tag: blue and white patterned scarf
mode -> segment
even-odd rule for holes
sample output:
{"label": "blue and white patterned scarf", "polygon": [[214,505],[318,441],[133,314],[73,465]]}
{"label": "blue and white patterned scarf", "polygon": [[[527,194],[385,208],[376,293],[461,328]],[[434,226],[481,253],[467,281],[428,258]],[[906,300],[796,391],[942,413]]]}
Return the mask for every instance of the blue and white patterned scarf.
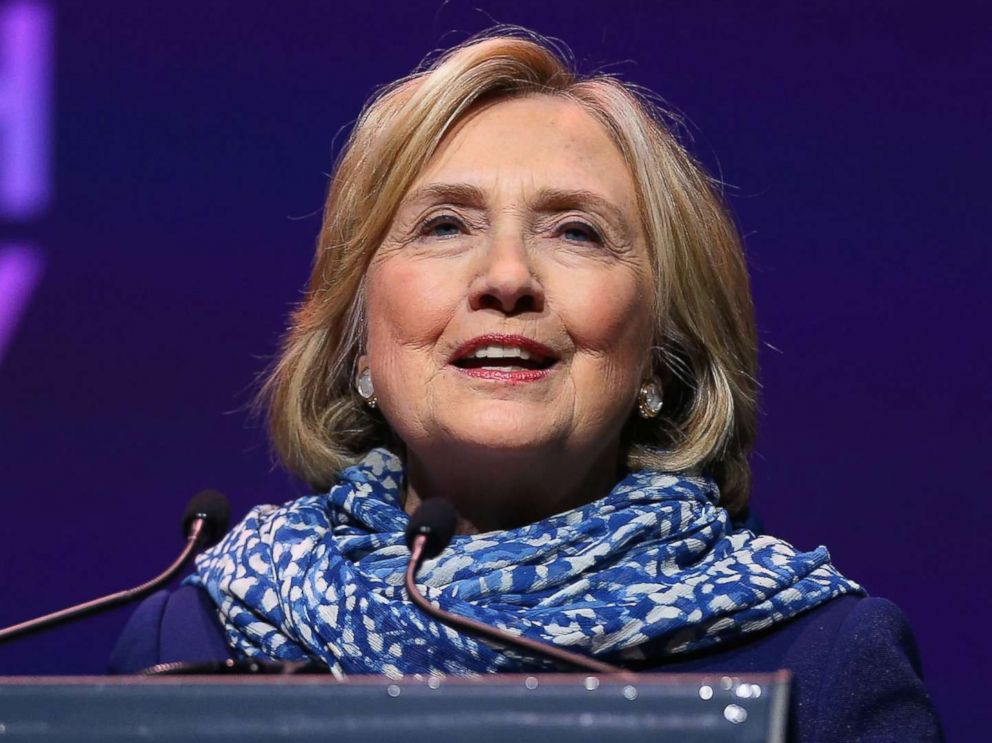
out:
{"label": "blue and white patterned scarf", "polygon": [[[643,471],[626,476],[605,498],[533,524],[506,531],[457,536],[437,558],[424,563],[417,580],[428,599],[443,608],[514,633],[613,662],[692,651],[763,629],[844,593],[863,593],[861,586],[843,577],[831,564],[825,547],[803,554],[782,540],[732,529],[727,511],[717,506],[718,491],[710,479]],[[322,660],[334,674],[464,674],[549,668],[456,632],[423,615],[406,597],[403,582],[408,555],[403,533],[409,518],[402,509],[403,468],[397,456],[378,448],[345,472],[328,494],[300,498],[283,506],[258,506],[216,546],[200,555],[191,583],[203,585],[215,601],[230,644],[245,656],[290,660]]]}

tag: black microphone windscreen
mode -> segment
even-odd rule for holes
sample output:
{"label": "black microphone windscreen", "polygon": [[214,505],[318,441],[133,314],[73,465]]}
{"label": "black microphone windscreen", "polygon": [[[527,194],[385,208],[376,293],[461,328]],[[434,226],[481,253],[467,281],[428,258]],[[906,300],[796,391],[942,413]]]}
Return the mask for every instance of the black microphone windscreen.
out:
{"label": "black microphone windscreen", "polygon": [[412,548],[415,537],[420,534],[427,535],[427,541],[424,548],[424,559],[430,559],[441,553],[450,542],[455,532],[457,520],[457,515],[453,506],[447,501],[441,498],[432,498],[423,502],[411,517],[405,532],[406,541],[408,548]]}
{"label": "black microphone windscreen", "polygon": [[201,533],[204,546],[209,546],[217,542],[227,532],[230,512],[229,502],[223,494],[215,490],[203,490],[195,495],[187,504],[183,518],[183,535],[188,537],[190,528],[195,520],[201,518],[205,521]]}

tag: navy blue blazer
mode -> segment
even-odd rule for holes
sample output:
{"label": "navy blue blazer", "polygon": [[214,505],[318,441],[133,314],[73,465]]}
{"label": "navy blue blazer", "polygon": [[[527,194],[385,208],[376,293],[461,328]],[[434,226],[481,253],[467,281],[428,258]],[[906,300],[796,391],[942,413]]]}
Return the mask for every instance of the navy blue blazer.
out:
{"label": "navy blue blazer", "polygon": [[[905,617],[894,604],[884,599],[841,596],[764,632],[706,652],[645,663],[632,669],[644,671],[710,673],[771,672],[785,667],[793,672],[788,740],[794,743],[830,743],[852,741],[867,743],[926,743],[943,740],[939,722],[922,680],[922,670],[916,643]],[[172,593],[161,591],[146,599],[135,612],[114,649],[110,664],[110,673],[133,673],[159,663],[222,660],[235,657],[227,643],[212,600],[201,587],[185,586]]]}

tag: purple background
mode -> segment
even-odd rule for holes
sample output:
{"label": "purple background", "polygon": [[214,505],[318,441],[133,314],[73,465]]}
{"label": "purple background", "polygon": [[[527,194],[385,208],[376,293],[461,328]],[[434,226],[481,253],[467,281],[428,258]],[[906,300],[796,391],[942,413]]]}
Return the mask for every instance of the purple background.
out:
{"label": "purple background", "polygon": [[[951,740],[978,740],[989,711],[979,692],[992,659],[985,624],[992,608],[986,529],[990,521],[989,260],[989,37],[978,4],[834,3],[630,2],[591,4],[479,1],[370,3],[362,2],[154,4],[106,1],[57,5],[52,122],[53,199],[41,217],[0,223],[0,242],[29,242],[45,255],[43,273],[0,364],[0,489],[3,499],[0,626],[142,581],[166,565],[180,546],[178,519],[188,496],[209,485],[228,493],[238,518],[254,503],[284,501],[304,491],[270,463],[264,432],[244,410],[308,273],[330,163],[346,129],[373,88],[407,73],[434,47],[451,45],[496,21],[518,23],[564,39],[583,70],[604,69],[659,92],[687,117],[694,153],[722,178],[746,241],[761,332],[764,393],[753,500],[771,532],[807,549],[826,543],[841,570],[903,607],[918,634],[928,679]],[[129,609],[0,647],[0,673],[99,673]]]}

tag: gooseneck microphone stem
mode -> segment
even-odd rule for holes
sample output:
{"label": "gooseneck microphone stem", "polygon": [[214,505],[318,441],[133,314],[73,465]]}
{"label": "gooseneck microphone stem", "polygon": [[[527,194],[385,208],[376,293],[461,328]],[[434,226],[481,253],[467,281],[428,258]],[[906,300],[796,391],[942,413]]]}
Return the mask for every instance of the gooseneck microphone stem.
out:
{"label": "gooseneck microphone stem", "polygon": [[186,545],[178,557],[166,570],[156,577],[136,587],[124,590],[79,604],[27,621],[0,630],[0,642],[43,629],[50,626],[139,598],[153,591],[173,578],[183,567],[196,550],[203,536],[204,519],[200,518],[192,522]]}
{"label": "gooseneck microphone stem", "polygon": [[200,492],[188,502],[183,518],[182,531],[186,538],[186,545],[176,560],[160,575],[138,586],[82,603],[39,617],[0,630],[0,643],[139,598],[153,591],[169,581],[181,570],[198,548],[215,544],[226,531],[229,518],[229,505],[227,500],[219,491],[205,490]]}
{"label": "gooseneck microphone stem", "polygon": [[424,550],[430,537],[426,534],[420,533],[413,538],[411,546],[411,555],[405,574],[405,587],[410,598],[417,607],[444,624],[463,631],[471,635],[483,638],[504,647],[514,647],[539,657],[547,657],[566,665],[601,674],[618,674],[632,677],[636,675],[625,669],[523,637],[517,636],[468,618],[440,609],[429,602],[420,592],[415,583],[415,576],[424,557]]}

